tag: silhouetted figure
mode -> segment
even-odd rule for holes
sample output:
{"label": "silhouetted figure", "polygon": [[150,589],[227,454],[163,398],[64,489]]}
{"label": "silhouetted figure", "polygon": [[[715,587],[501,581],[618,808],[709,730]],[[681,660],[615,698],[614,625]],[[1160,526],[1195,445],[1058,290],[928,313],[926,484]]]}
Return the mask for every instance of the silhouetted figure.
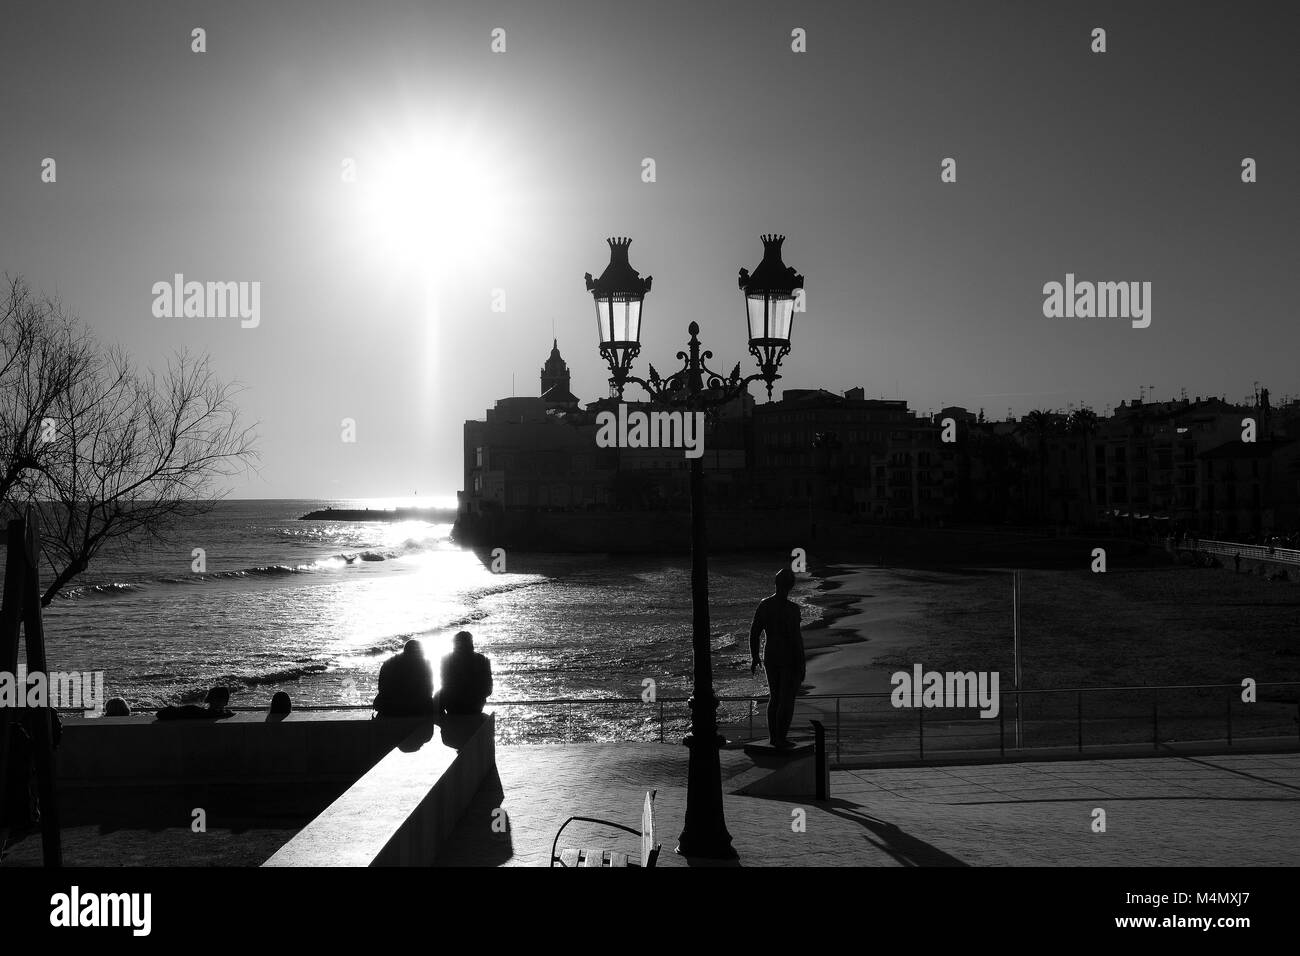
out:
{"label": "silhouetted figure", "polygon": [[1241,563],[1241,556],[1239,552],[1234,555],[1235,573],[1240,573]]}
{"label": "silhouetted figure", "polygon": [[472,635],[467,630],[456,633],[453,642],[453,651],[442,659],[440,671],[440,710],[449,714],[480,714],[487,699],[492,694],[493,686],[490,663],[486,657],[473,649]]}
{"label": "silhouetted figure", "polygon": [[763,660],[769,684],[769,702],[767,710],[770,743],[779,747],[793,746],[787,736],[792,722],[795,698],[806,673],[805,653],[800,629],[801,613],[799,606],[787,599],[796,577],[789,567],[784,567],[775,575],[775,592],[759,603],[751,627],[750,641],[751,653],[751,674],[755,673],[759,663],[760,635],[766,634]]}
{"label": "silhouetted figure", "polygon": [[0,784],[4,789],[4,799],[0,807],[0,827],[4,828],[6,837],[10,830],[18,834],[25,834],[35,824],[39,823],[38,795],[35,770],[32,721],[22,719],[27,716],[25,711],[16,719],[12,720],[8,728],[9,738],[5,778]]}
{"label": "silhouetted figure", "polygon": [[104,712],[104,716],[109,717],[125,717],[131,715],[131,710],[129,705],[122,697],[112,697],[105,703]]}
{"label": "silhouetted figure", "polygon": [[292,709],[292,705],[290,696],[287,692],[281,691],[275,693],[271,700],[269,708],[269,716],[282,718],[290,713]]}
{"label": "silhouetted figure", "polygon": [[225,687],[213,687],[206,696],[204,706],[190,704],[164,707],[155,714],[159,720],[189,719],[223,719],[233,716],[233,712],[227,708],[231,692]]}
{"label": "silhouetted figure", "polygon": [[378,692],[373,704],[380,717],[400,717],[432,715],[435,710],[431,669],[425,657],[419,640],[412,639],[406,643],[402,651],[383,663],[380,669],[378,680]]}
{"label": "silhouetted figure", "polygon": [[37,768],[37,741],[40,737],[38,726],[48,712],[52,747],[57,750],[61,740],[62,724],[55,712],[47,708],[27,707],[12,717],[9,726],[9,745],[4,774],[0,784],[0,859],[4,856],[7,847],[40,828],[41,814]]}

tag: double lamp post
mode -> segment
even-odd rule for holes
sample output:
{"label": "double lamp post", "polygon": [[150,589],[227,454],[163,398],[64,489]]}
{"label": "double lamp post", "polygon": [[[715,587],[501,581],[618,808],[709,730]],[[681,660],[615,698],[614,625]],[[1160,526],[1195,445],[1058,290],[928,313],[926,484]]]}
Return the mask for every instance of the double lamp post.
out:
{"label": "double lamp post", "polygon": [[[595,301],[601,354],[611,371],[610,383],[621,401],[627,382],[639,384],[655,404],[691,413],[719,408],[746,393],[750,382],[762,380],[770,398],[782,359],[789,353],[797,292],[803,289],[803,277],[781,260],[782,235],[763,235],[764,258],[753,272],[740,268],[739,283],[745,305],[749,346],[760,372],[742,378],[739,362],[726,377],[707,367],[713,352],[700,349],[698,323],[690,322],[688,348],[675,356],[684,363],[678,371],[662,378],[651,364],[649,381],[631,374],[632,364],[639,354],[643,304],[653,278],[640,276],[628,261],[629,238],[609,238],[610,262],[597,280],[586,274],[586,286]],[[687,804],[684,824],[676,851],[687,856],[730,859],[736,856],[724,818],[719,752],[725,741],[716,730],[718,701],[713,688],[709,619],[703,455],[692,459],[690,476],[693,631],[693,693],[687,704],[691,712],[691,730],[684,742],[689,749]]]}

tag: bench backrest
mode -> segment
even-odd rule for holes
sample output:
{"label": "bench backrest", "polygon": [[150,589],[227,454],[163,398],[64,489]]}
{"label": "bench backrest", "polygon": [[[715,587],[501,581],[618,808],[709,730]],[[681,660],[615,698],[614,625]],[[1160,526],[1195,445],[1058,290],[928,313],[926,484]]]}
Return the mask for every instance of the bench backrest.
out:
{"label": "bench backrest", "polygon": [[651,790],[647,792],[643,808],[641,843],[641,867],[655,867],[660,848],[656,841],[653,801],[657,791]]}

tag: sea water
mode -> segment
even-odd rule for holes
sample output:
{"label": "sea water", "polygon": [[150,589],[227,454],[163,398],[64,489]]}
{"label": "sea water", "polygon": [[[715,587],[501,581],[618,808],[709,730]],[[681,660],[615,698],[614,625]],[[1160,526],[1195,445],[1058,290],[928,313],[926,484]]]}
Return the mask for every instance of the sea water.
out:
{"label": "sea water", "polygon": [[[435,667],[457,630],[467,629],[492,663],[499,720],[535,738],[610,738],[637,729],[653,737],[659,714],[646,689],[656,698],[689,697],[692,671],[690,557],[506,553],[504,573],[493,573],[490,555],[478,555],[450,541],[450,525],[423,521],[385,522],[300,521],[298,516],[323,507],[367,507],[356,500],[221,501],[210,513],[177,526],[163,543],[103,554],[44,611],[50,668],[104,671],[106,695],[122,697],[136,710],[151,710],[168,703],[199,701],[213,684],[231,687],[233,707],[265,707],[276,690],[287,690],[296,705],[366,705],[373,699],[379,664],[412,637],[419,637]],[[718,695],[765,694],[763,680],[749,672],[748,631],[754,605],[768,592],[783,554],[713,555],[709,569],[712,659]],[[504,706],[506,701],[611,698],[637,698],[643,706],[583,704]],[[805,603],[819,582],[805,577],[793,597]],[[805,604],[805,625],[821,616],[817,606]],[[195,571],[195,549],[202,548],[203,571]]]}

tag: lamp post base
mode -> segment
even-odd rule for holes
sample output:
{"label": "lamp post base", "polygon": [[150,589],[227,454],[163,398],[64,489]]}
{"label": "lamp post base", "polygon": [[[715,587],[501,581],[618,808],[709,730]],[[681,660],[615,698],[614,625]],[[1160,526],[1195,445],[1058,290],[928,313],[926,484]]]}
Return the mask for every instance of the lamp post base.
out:
{"label": "lamp post base", "polygon": [[730,835],[724,830],[721,835],[711,838],[697,838],[682,831],[675,853],[682,856],[704,859],[727,860],[735,860],[739,858],[738,852],[732,847]]}
{"label": "lamp post base", "polygon": [[739,858],[732,844],[732,838],[726,827],[722,795],[719,751],[727,740],[715,731],[711,733],[691,733],[683,741],[690,751],[689,761],[686,818],[675,852],[680,855],[705,859],[732,860]]}

